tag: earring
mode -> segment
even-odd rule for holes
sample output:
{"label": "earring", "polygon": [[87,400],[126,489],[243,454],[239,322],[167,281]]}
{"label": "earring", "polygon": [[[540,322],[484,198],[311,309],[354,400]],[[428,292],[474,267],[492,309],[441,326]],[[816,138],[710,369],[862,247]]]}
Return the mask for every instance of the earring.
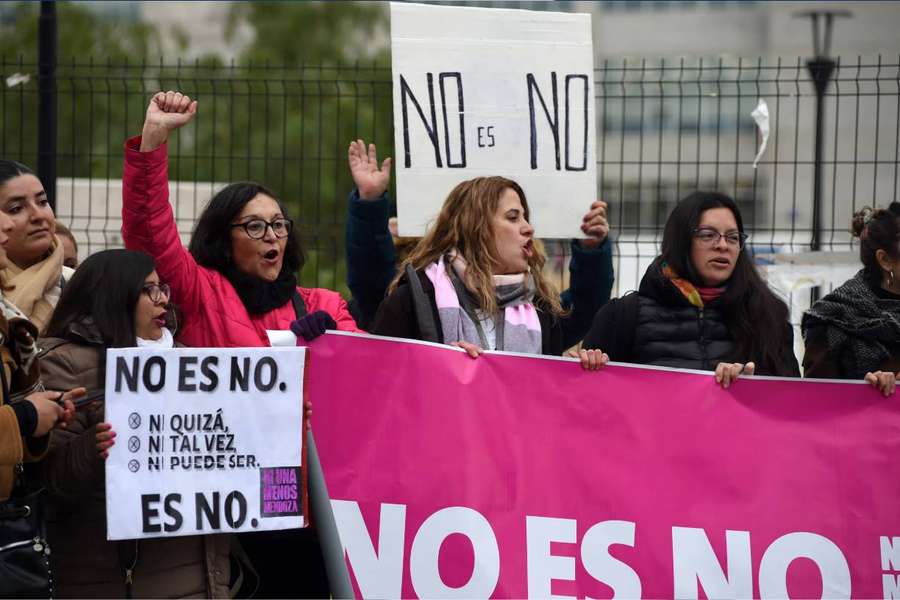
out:
{"label": "earring", "polygon": [[893,289],[894,287],[895,278],[894,274],[892,270],[886,270],[887,276],[888,274],[887,281],[887,287]]}

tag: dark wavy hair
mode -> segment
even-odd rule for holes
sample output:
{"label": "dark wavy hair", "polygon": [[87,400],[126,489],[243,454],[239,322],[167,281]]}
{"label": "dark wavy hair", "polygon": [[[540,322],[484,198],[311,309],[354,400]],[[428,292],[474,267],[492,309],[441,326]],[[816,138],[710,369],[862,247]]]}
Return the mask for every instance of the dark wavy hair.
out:
{"label": "dark wavy hair", "polygon": [[[783,359],[785,348],[790,348],[791,329],[789,323],[789,311],[787,305],[773,293],[760,275],[747,252],[743,249],[738,256],[735,267],[721,300],[721,310],[737,346],[735,360],[740,362],[755,361],[759,371],[775,375],[788,375]],[[691,259],[693,232],[699,225],[702,213],[709,209],[726,208],[732,212],[740,232],[745,232],[740,211],[732,198],[717,192],[697,191],[682,199],[669,216],[664,229],[662,244],[662,258],[680,275],[691,281],[695,286],[702,285]]]}
{"label": "dark wavy hair", "polygon": [[105,346],[116,348],[136,346],[134,314],[147,276],[156,269],[154,260],[149,256],[140,252],[122,249],[112,249],[94,253],[85,260],[66,283],[46,330],[45,336],[71,339],[70,325],[90,320],[100,336]]}
{"label": "dark wavy hair", "polygon": [[876,287],[881,285],[884,275],[876,256],[877,250],[882,250],[894,259],[900,259],[900,202],[892,202],[887,209],[874,209],[866,207],[854,213],[851,226],[852,234],[860,239],[860,259],[864,266],[864,273],[870,284]]}
{"label": "dark wavy hair", "polygon": [[[199,265],[225,273],[233,266],[231,234],[231,224],[249,202],[260,193],[275,199],[283,215],[288,216],[285,207],[281,201],[271,190],[260,184],[252,182],[239,182],[228,185],[212,197],[200,216],[191,237],[189,250]],[[305,259],[295,227],[292,229],[287,239],[282,271],[296,273],[303,267]]]}

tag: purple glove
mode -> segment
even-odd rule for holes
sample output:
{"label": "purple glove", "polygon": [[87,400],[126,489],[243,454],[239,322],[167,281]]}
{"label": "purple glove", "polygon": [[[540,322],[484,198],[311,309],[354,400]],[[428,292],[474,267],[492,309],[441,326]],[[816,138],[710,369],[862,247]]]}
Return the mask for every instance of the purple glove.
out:
{"label": "purple glove", "polygon": [[324,334],[327,329],[337,329],[337,325],[333,318],[325,310],[318,310],[292,322],[290,326],[291,331],[308,342]]}

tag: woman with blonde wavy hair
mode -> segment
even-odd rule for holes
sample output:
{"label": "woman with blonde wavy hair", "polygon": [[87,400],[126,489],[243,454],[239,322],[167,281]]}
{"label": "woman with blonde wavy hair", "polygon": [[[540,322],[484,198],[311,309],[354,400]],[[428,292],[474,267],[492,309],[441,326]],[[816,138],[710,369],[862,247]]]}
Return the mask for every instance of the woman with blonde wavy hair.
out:
{"label": "woman with blonde wavy hair", "polygon": [[485,349],[538,354],[559,355],[563,351],[560,321],[563,312],[558,293],[541,273],[546,256],[535,246],[534,229],[529,222],[529,208],[522,188],[512,180],[496,176],[477,178],[460,183],[450,192],[434,224],[404,262],[379,309],[373,330],[374,334],[444,343],[462,347],[474,358]]}

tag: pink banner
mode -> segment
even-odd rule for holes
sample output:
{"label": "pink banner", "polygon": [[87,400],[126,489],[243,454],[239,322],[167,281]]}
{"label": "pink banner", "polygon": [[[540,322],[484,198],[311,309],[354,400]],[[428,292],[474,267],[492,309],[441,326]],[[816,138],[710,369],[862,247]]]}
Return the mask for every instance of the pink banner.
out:
{"label": "pink banner", "polygon": [[492,354],[474,360],[449,347],[330,333],[313,343],[309,379],[313,429],[355,591],[365,597],[699,597],[900,597],[900,395],[886,399],[865,384],[744,378],[723,391],[709,374],[619,366],[585,373],[575,361]]}

